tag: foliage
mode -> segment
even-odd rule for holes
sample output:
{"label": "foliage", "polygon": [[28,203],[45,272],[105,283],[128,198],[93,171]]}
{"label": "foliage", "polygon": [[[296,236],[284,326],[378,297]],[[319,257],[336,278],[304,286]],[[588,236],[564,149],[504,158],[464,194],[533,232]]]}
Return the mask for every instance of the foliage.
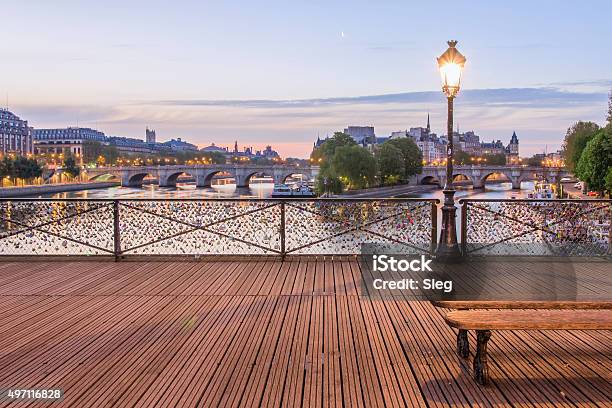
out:
{"label": "foliage", "polygon": [[611,193],[612,195],[612,167],[609,167],[606,175],[605,182],[605,189],[608,191],[609,197]]}
{"label": "foliage", "polygon": [[17,178],[25,180],[31,180],[41,176],[43,171],[42,168],[36,160],[22,156],[18,156],[14,158],[6,156],[0,161],[0,178],[8,177],[13,179]]}
{"label": "foliage", "polygon": [[250,163],[260,165],[270,165],[274,163],[268,158],[264,157],[263,157],[255,157],[250,160]]}
{"label": "foliage", "polygon": [[408,180],[412,176],[421,173],[423,165],[423,157],[422,153],[412,138],[399,138],[386,141],[383,145],[388,143],[399,149],[401,151],[404,161],[404,173],[401,175],[404,180]]}
{"label": "foliage", "polygon": [[65,159],[63,163],[63,169],[64,173],[65,173],[71,177],[77,177],[80,173],[81,170],[79,166],[77,166],[76,162],[73,156],[69,154]]}
{"label": "foliage", "polygon": [[405,167],[404,158],[401,150],[393,144],[387,143],[383,143],[376,152],[376,157],[381,179],[387,184],[391,183],[395,180],[395,184],[399,183],[404,177],[405,173]]}
{"label": "foliage", "polygon": [[603,193],[606,189],[607,179],[609,171],[612,166],[612,128],[608,127],[600,130],[589,140],[584,149],[577,164],[575,173],[578,178],[586,182],[589,189]]}
{"label": "foliage", "polygon": [[383,178],[383,185],[387,186],[391,186],[399,184],[402,182],[400,176],[396,175],[390,175]]}
{"label": "foliage", "polygon": [[607,116],[607,120],[609,125],[612,125],[612,89],[609,94],[608,109]]}
{"label": "foliage", "polygon": [[[85,140],[82,145],[83,159],[84,163],[93,164],[93,163],[104,164],[114,164],[119,157],[119,152],[115,146],[105,145],[97,141],[89,140]],[[99,159],[103,157],[103,161]]]}
{"label": "foliage", "polygon": [[578,121],[567,130],[563,146],[563,154],[567,168],[572,172],[576,171],[577,165],[581,157],[581,155],[588,142],[600,129],[598,125],[592,122],[588,122]]}
{"label": "foliage", "polygon": [[335,153],[337,148],[345,146],[353,146],[357,144],[350,135],[340,132],[335,132],[331,138],[326,139],[324,143],[317,148],[315,148],[311,154],[311,162],[319,164],[323,167],[331,165],[330,162]]}
{"label": "foliage", "polygon": [[336,148],[331,161],[331,166],[333,170],[338,176],[342,180],[346,183],[349,189],[355,189],[364,188],[373,184],[375,180],[377,169],[376,161],[371,153],[367,149],[357,145],[344,145]]}
{"label": "foliage", "polygon": [[542,167],[542,156],[540,155],[534,155],[526,160],[526,164],[529,166],[534,167]]}
{"label": "foliage", "polygon": [[202,155],[203,159],[204,158],[209,162],[213,164],[225,164],[226,162],[226,157],[223,153],[216,151],[212,151],[214,152],[204,152]]}
{"label": "foliage", "polygon": [[22,156],[18,156],[14,161],[13,169],[15,177],[26,180],[31,180],[38,177],[42,176],[42,168],[35,159],[27,158]]}
{"label": "foliage", "polygon": [[506,163],[506,157],[504,154],[498,153],[500,154],[484,155],[483,158],[486,159],[486,164],[493,165],[505,165]]}
{"label": "foliage", "polygon": [[310,162],[314,164],[320,165],[320,171],[315,182],[315,188],[318,193],[323,193],[327,192],[337,194],[342,193],[344,186],[339,175],[331,162],[338,148],[349,146],[357,146],[356,142],[347,134],[340,132],[335,132],[333,136],[328,139],[311,153]]}
{"label": "foliage", "polygon": [[468,153],[460,149],[458,149],[453,152],[454,162],[454,164],[461,165],[467,165],[472,164],[472,156]]}
{"label": "foliage", "polygon": [[343,190],[343,186],[342,182],[339,177],[327,171],[326,173],[320,173],[317,177],[315,181],[315,190],[320,194],[327,193],[340,194]]}

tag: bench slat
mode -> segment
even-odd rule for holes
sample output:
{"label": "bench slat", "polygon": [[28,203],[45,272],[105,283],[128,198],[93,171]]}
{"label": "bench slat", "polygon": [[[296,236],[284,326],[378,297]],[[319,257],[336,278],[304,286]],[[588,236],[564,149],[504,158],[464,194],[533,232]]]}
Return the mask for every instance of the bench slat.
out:
{"label": "bench slat", "polygon": [[612,302],[606,301],[432,301],[433,304],[438,307],[453,309],[563,309],[580,310],[603,309],[612,309]]}
{"label": "bench slat", "polygon": [[605,310],[526,310],[460,310],[447,313],[445,320],[452,327],[465,330],[612,330],[612,312]]}

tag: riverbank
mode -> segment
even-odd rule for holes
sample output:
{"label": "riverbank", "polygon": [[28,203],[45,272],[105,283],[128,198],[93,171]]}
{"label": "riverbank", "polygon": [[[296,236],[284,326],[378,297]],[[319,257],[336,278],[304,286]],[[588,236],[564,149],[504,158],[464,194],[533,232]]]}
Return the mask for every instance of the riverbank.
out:
{"label": "riverbank", "polygon": [[37,185],[18,187],[8,187],[0,188],[0,198],[30,197],[34,197],[40,195],[59,193],[64,192],[85,190],[106,188],[119,186],[120,182],[88,182],[86,183],[73,183],[59,184]]}

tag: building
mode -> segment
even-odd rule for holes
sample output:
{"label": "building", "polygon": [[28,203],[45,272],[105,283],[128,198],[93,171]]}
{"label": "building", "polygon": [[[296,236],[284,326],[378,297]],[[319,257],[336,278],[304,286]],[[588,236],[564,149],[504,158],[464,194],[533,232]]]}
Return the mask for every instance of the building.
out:
{"label": "building", "polygon": [[109,136],[106,141],[107,145],[114,146],[121,155],[142,155],[157,154],[170,153],[171,149],[168,147],[162,146],[158,143],[147,143],[140,139],[117,136]]}
{"label": "building", "polygon": [[227,147],[223,147],[217,146],[213,142],[212,144],[208,146],[201,149],[200,148],[200,152],[210,152],[208,153],[215,152],[221,153],[228,156],[229,152],[229,151]]}
{"label": "building", "polygon": [[370,144],[375,143],[376,138],[373,126],[349,126],[344,129],[344,133],[350,136],[359,144],[366,145]]}
{"label": "building", "polygon": [[28,122],[9,111],[5,109],[0,109],[0,153],[2,154],[13,153],[21,155],[25,155],[33,153],[33,135],[32,128],[28,126]]}
{"label": "building", "polygon": [[263,151],[258,151],[255,153],[255,157],[261,157],[271,159],[275,158],[279,158],[279,154],[274,150],[272,148],[269,144]]}
{"label": "building", "polygon": [[147,126],[146,131],[146,140],[145,138],[146,143],[151,144],[155,144],[156,142],[156,134],[155,130],[150,130]]}
{"label": "building", "polygon": [[195,145],[182,140],[180,137],[176,139],[172,139],[168,141],[161,143],[161,145],[168,147],[172,150],[179,152],[184,151],[188,151],[197,152],[199,148]]}
{"label": "building", "polygon": [[510,156],[517,156],[518,158],[519,152],[519,141],[515,131],[514,131],[509,144],[506,148],[506,154]]}
{"label": "building", "polygon": [[83,143],[86,141],[95,141],[105,143],[107,138],[103,132],[91,128],[75,127],[70,127],[66,128],[44,129],[35,129],[33,133],[34,145],[34,150],[36,154],[47,153],[53,153],[57,154],[66,153],[70,153],[80,155],[83,153]]}

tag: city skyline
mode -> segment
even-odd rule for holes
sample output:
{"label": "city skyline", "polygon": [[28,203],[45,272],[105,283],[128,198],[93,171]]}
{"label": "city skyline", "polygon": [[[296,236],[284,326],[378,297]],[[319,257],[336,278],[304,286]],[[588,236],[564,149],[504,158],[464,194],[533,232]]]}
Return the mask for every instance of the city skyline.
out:
{"label": "city skyline", "polygon": [[[144,126],[154,127],[162,138],[182,138],[203,147],[210,144],[231,145],[236,138],[246,145],[272,145],[284,156],[307,157],[318,134],[323,137],[350,125],[373,125],[379,137],[423,123],[423,118],[430,112],[433,132],[444,134],[446,114],[434,58],[445,48],[445,41],[454,37],[468,59],[462,92],[457,99],[456,122],[460,131],[474,130],[486,141],[509,138],[514,130],[521,136],[521,154],[526,155],[559,149],[566,129],[578,119],[604,123],[607,96],[612,84],[607,68],[612,62],[612,56],[607,52],[610,29],[605,19],[612,7],[600,1],[597,13],[548,2],[480,7],[478,3],[431,5],[387,2],[378,6],[342,3],[290,6],[274,2],[265,6],[183,3],[169,9],[156,3],[122,5],[120,15],[112,4],[94,5],[67,4],[63,7],[38,2],[5,6],[10,17],[2,28],[13,40],[1,43],[0,96],[7,97],[10,110],[39,128],[85,126],[101,129],[106,133],[142,138]],[[455,29],[439,23],[441,7],[458,23]],[[591,23],[580,25],[580,30],[568,30],[574,20],[587,18]]]}

